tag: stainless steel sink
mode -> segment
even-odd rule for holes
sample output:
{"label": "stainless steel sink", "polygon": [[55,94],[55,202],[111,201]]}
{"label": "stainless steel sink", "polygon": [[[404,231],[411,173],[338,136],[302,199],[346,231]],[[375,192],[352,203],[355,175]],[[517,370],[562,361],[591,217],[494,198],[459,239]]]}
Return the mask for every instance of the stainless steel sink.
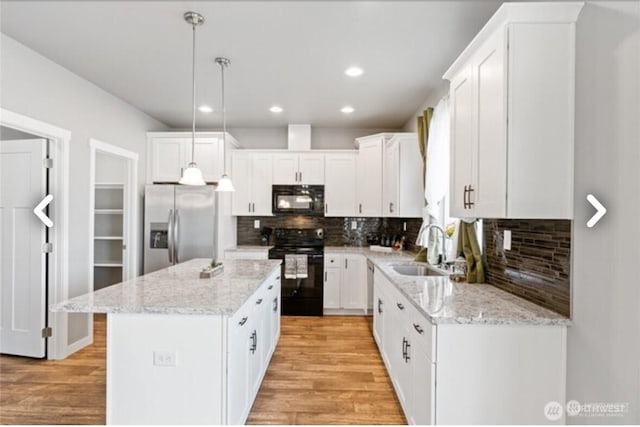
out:
{"label": "stainless steel sink", "polygon": [[392,264],[391,267],[395,272],[401,275],[412,276],[442,276],[446,275],[446,274],[426,265],[404,264]]}

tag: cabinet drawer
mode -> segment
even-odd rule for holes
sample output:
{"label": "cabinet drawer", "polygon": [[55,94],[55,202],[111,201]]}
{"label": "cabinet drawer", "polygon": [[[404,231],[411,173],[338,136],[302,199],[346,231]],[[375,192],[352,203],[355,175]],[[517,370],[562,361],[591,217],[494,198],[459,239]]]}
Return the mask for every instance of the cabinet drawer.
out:
{"label": "cabinet drawer", "polygon": [[410,323],[409,328],[411,332],[410,337],[411,341],[421,345],[427,352],[427,355],[431,362],[436,362],[435,339],[436,341],[436,327],[412,305],[407,310],[407,321]]}
{"label": "cabinet drawer", "polygon": [[324,258],[325,268],[341,268],[343,265],[343,255],[337,254],[326,254],[326,252]]}

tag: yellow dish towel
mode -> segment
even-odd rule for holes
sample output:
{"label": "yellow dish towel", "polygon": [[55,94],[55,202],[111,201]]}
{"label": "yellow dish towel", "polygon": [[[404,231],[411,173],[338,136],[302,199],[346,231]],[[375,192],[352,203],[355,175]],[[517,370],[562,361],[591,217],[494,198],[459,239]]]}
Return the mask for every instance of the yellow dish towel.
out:
{"label": "yellow dish towel", "polygon": [[467,263],[467,283],[485,283],[485,275],[480,248],[478,242],[474,223],[467,223],[461,220],[459,223],[458,248],[457,256],[463,255]]}

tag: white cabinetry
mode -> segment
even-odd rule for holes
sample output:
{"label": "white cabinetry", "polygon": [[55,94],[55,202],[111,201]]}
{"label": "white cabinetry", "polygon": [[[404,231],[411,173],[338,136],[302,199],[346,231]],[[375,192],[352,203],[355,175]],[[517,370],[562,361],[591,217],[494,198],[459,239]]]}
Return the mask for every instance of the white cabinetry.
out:
{"label": "white cabinetry", "polygon": [[349,309],[367,312],[367,289],[366,260],[364,256],[357,254],[339,254],[325,253],[324,309],[334,309],[343,310],[339,312],[331,311],[326,314],[336,313],[343,314],[350,313]]}
{"label": "white cabinetry", "polygon": [[573,192],[575,23],[583,3],[550,3],[534,4],[504,4],[443,76],[450,81],[451,123],[451,215],[461,217],[521,218],[573,218]]}
{"label": "white cabinetry", "polygon": [[379,134],[356,139],[359,150],[358,153],[357,178],[357,216],[362,217],[378,217],[382,216],[382,161],[383,145],[386,138],[384,134]]}
{"label": "white cabinetry", "polygon": [[273,185],[323,185],[325,176],[324,154],[314,153],[279,153],[274,154]]}
{"label": "white cabinetry", "polygon": [[236,190],[232,196],[232,215],[253,216],[272,216],[272,199],[271,201],[272,191],[273,158],[271,153],[255,152],[250,152],[238,150],[232,153],[231,160],[231,168],[234,185]]}
{"label": "white cabinetry", "polygon": [[382,208],[382,216],[389,217],[421,217],[424,204],[424,196],[422,170],[422,163],[416,135],[412,133],[394,133],[392,138],[384,143],[383,155]]}
{"label": "white cabinetry", "polygon": [[326,154],[325,159],[326,174],[325,177],[325,216],[347,217],[356,215],[356,182],[357,160],[357,152],[346,152],[343,154]]}
{"label": "white cabinetry", "polygon": [[373,334],[408,422],[414,424],[550,424],[544,413],[544,405],[550,401],[564,402],[565,386],[566,326],[515,324],[432,324],[413,304],[380,270],[376,269],[374,277],[374,307]]}
{"label": "white cabinetry", "polygon": [[[179,181],[184,170],[191,161],[192,157],[192,141],[191,134],[187,132],[148,132],[147,137],[148,170],[147,177],[147,183],[175,183]],[[208,183],[213,183],[219,180],[223,172],[223,162],[224,150],[221,132],[198,132],[195,139],[194,152],[194,159],[203,173],[204,180]],[[237,143],[231,135],[227,134],[227,142],[236,145]]]}
{"label": "white cabinetry", "polygon": [[280,274],[273,275],[235,315],[228,320],[228,328],[227,403],[227,424],[238,425],[244,424],[254,401],[274,350],[280,333]]}

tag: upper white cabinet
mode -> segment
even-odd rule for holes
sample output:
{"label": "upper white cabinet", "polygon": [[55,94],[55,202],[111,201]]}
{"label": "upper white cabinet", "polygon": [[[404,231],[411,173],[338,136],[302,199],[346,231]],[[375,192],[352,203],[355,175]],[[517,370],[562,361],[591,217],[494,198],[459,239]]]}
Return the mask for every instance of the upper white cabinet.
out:
{"label": "upper white cabinet", "polygon": [[232,153],[231,160],[231,170],[235,191],[232,196],[232,214],[246,216],[272,216],[272,199],[273,154],[266,152],[252,152],[241,150],[237,150]]}
{"label": "upper white cabinet", "polygon": [[384,133],[356,139],[359,149],[358,156],[357,179],[357,216],[366,217],[382,217],[382,166],[383,146],[386,139]]}
{"label": "upper white cabinet", "polygon": [[345,153],[339,154],[326,154],[325,159],[326,174],[325,179],[325,216],[347,217],[356,215],[356,181],[357,159],[357,153],[345,151]]}
{"label": "upper white cabinet", "polygon": [[[207,183],[213,183],[219,180],[223,172],[223,157],[225,153],[221,132],[196,132],[195,145],[192,144],[191,134],[187,132],[148,132],[147,137],[147,151],[148,155],[147,168],[147,183],[175,183],[179,181],[185,168],[192,160],[192,145],[193,147],[193,158],[203,173],[203,177]],[[227,134],[227,142],[236,145],[236,141],[231,135]]]}
{"label": "upper white cabinet", "polygon": [[274,171],[273,172],[273,185],[303,185],[323,185],[325,176],[324,154],[314,153],[278,153],[273,156]]}
{"label": "upper white cabinet", "polygon": [[521,218],[573,218],[575,23],[583,3],[507,3],[501,7],[443,76],[450,81],[451,125],[451,215],[459,217]]}
{"label": "upper white cabinet", "polygon": [[422,161],[415,133],[397,133],[384,143],[383,150],[382,189],[382,217],[421,217],[424,204],[424,196],[422,172]]}

